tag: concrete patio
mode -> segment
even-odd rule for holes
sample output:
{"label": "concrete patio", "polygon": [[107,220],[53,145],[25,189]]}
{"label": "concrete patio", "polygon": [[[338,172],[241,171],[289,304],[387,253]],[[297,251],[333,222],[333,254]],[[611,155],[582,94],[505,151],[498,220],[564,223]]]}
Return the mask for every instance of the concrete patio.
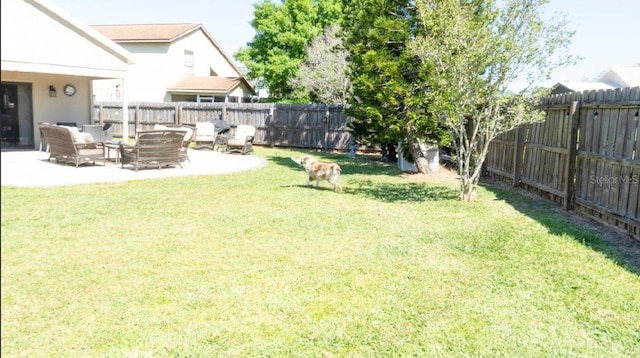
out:
{"label": "concrete patio", "polygon": [[208,150],[189,150],[190,162],[182,162],[183,168],[177,167],[169,167],[158,170],[153,168],[134,170],[131,165],[125,165],[123,169],[119,163],[107,162],[104,166],[100,163],[95,165],[84,165],[78,168],[72,165],[57,164],[55,160],[47,161],[48,153],[36,150],[22,150],[6,151],[1,151],[1,182],[2,186],[23,187],[49,187],[93,183],[115,182],[194,175],[212,175],[250,170],[260,168],[267,164],[266,159],[253,155],[243,155],[229,154]]}

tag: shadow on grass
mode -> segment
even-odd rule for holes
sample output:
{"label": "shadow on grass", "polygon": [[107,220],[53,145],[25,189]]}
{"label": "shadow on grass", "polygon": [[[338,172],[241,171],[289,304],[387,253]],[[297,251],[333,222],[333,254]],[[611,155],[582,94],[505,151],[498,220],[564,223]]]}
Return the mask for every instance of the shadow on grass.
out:
{"label": "shadow on grass", "polygon": [[[348,187],[343,188],[343,194],[348,194],[359,195],[386,202],[417,202],[447,200],[457,200],[458,196],[458,192],[447,187],[430,184],[429,185],[417,183],[398,183],[394,184],[386,183],[378,183],[368,180],[351,180]],[[335,191],[332,187],[325,183],[316,188],[315,181],[311,185],[301,184],[284,185],[280,187],[296,187],[310,190],[331,191]]]}
{"label": "shadow on grass", "polygon": [[[458,191],[441,185],[420,183],[381,183],[371,180],[361,180],[351,178],[347,185],[343,184],[344,190],[343,194],[359,195],[386,202],[418,202],[442,200],[458,200]],[[310,153],[319,160],[339,163],[342,169],[342,174],[347,173],[351,175],[362,175],[368,177],[379,175],[399,176],[402,172],[395,167],[395,162],[381,162],[375,157],[360,156],[353,158],[340,154]],[[266,159],[272,163],[300,171],[300,166],[292,161],[290,157],[281,157],[271,156]],[[315,190],[334,190],[326,184],[316,188],[315,182],[307,188]],[[306,189],[308,185],[290,185]]]}
{"label": "shadow on grass", "polygon": [[640,276],[640,245],[631,238],[612,234],[611,229],[605,227],[575,213],[568,213],[559,206],[545,199],[523,191],[523,189],[511,187],[501,183],[486,180],[479,185],[494,193],[498,200],[503,200],[519,211],[543,225],[554,235],[567,235],[583,245],[603,254],[617,264],[630,272]]}
{"label": "shadow on grass", "polygon": [[[401,172],[395,166],[395,162],[381,162],[378,156],[360,156],[353,158],[345,154],[338,154],[314,152],[305,152],[299,151],[302,153],[314,156],[318,161],[334,162],[340,165],[343,174],[384,175],[398,176]],[[300,169],[299,165],[292,161],[290,157],[272,156],[267,156],[266,159],[271,163],[294,169]],[[296,156],[294,152],[292,152],[292,156]]]}
{"label": "shadow on grass", "polygon": [[386,202],[417,202],[447,200],[457,200],[458,196],[457,191],[451,188],[434,184],[416,183],[380,183],[369,180],[351,180],[349,187],[345,192],[364,196]]}

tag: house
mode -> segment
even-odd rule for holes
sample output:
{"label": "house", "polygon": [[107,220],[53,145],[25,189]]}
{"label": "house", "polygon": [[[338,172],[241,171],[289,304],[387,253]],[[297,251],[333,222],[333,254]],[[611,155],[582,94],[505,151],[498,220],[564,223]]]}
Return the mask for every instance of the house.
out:
{"label": "house", "polygon": [[608,84],[600,82],[592,81],[565,81],[558,83],[552,87],[551,94],[555,94],[571,92],[581,92],[587,90],[591,90],[610,89],[615,88]]}
{"label": "house", "polygon": [[[136,64],[131,67],[127,81],[127,100],[137,102],[251,102],[255,94],[254,88],[244,75],[201,24],[191,23],[160,24],[94,25],[94,29],[121,46],[130,53]],[[96,81],[93,86],[97,101],[120,101],[122,96],[118,81]]]}
{"label": "house", "polygon": [[551,94],[556,94],[570,92],[581,92],[587,90],[604,90],[608,89],[632,87],[640,86],[640,64],[633,66],[614,66],[600,74],[595,81],[582,81],[570,82],[572,81],[559,82],[555,85],[552,88]]}
{"label": "house", "polygon": [[608,70],[601,74],[598,81],[611,85],[615,88],[619,88],[632,87],[640,86],[640,64],[633,66],[616,66],[612,67]]}
{"label": "house", "polygon": [[40,134],[36,123],[74,122],[79,126],[92,123],[92,81],[100,79],[114,79],[121,81],[126,78],[128,69],[133,62],[128,52],[90,27],[76,20],[47,0],[4,0],[0,3],[1,11],[1,77],[0,90],[2,94],[1,117],[2,148],[13,146],[27,148],[37,148],[40,142]]}

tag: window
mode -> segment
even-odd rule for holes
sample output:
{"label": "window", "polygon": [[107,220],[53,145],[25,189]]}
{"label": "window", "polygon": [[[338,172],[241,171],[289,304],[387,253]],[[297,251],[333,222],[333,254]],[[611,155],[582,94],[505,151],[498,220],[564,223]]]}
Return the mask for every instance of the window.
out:
{"label": "window", "polygon": [[193,51],[185,50],[184,51],[184,74],[187,75],[194,75],[194,55]]}

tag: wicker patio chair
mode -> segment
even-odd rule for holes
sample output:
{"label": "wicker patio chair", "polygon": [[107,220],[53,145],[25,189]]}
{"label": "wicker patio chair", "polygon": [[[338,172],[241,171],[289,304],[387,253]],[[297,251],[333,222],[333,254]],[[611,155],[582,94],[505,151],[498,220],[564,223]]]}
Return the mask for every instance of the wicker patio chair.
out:
{"label": "wicker patio chair", "polygon": [[93,138],[95,142],[99,142],[97,143],[103,142],[102,138],[102,134],[103,130],[101,125],[98,125],[86,124],[82,126],[82,133],[86,133],[90,134]]}
{"label": "wicker patio chair", "polygon": [[113,139],[114,129],[114,125],[111,123],[107,123],[103,125],[102,130],[102,141],[105,142],[111,142]]}
{"label": "wicker patio chair", "polygon": [[173,129],[161,129],[157,130],[139,131],[136,135],[136,145],[120,144],[121,162],[122,168],[126,164],[132,164],[137,172],[139,168],[151,167],[160,169],[169,166],[178,166],[182,167],[180,153],[185,134],[185,130]]}
{"label": "wicker patio chair", "polygon": [[195,124],[196,128],[195,133],[195,149],[201,149],[205,148],[209,149],[213,149],[213,145],[215,141],[216,135],[215,127],[213,122],[206,121],[204,122],[196,122]]}
{"label": "wicker patio chair", "polygon": [[251,125],[238,125],[235,132],[233,138],[229,138],[227,142],[227,153],[236,153],[247,154],[253,152],[253,143],[256,130],[256,127]]}

